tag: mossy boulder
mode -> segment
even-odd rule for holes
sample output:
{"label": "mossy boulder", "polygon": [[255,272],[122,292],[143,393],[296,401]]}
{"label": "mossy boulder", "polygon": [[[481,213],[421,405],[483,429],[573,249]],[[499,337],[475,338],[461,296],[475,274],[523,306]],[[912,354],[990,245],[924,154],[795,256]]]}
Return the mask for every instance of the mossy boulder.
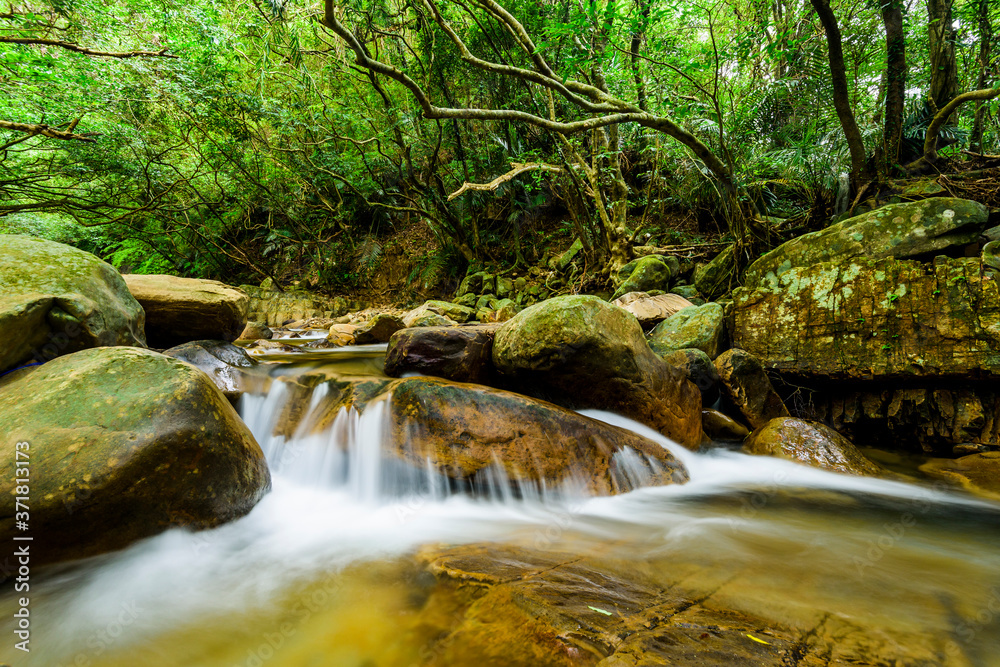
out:
{"label": "mossy boulder", "polygon": [[662,357],[671,352],[684,349],[699,349],[713,359],[722,352],[725,338],[724,314],[722,306],[716,303],[709,303],[701,306],[691,306],[681,310],[659,323],[649,334],[649,344],[653,351]]}
{"label": "mossy boulder", "polygon": [[744,443],[743,449],[747,454],[772,456],[839,473],[863,476],[882,476],[884,472],[882,468],[867,458],[845,437],[826,425],[789,417],[782,417],[770,421],[753,432]]}
{"label": "mossy boulder", "polygon": [[694,286],[701,295],[707,299],[715,299],[728,292],[735,281],[736,259],[736,245],[729,245],[710,261],[696,266],[692,278]]}
{"label": "mossy boulder", "polygon": [[501,466],[506,477],[512,481],[531,482],[549,489],[582,483],[590,493],[605,495],[628,491],[638,486],[687,482],[688,476],[682,464],[660,445],[627,430],[605,424],[552,404],[509,392],[478,385],[453,383],[431,378],[410,378],[393,385],[390,407],[396,454],[414,466],[422,469],[429,465],[449,478],[469,483],[495,465]]}
{"label": "mossy boulder", "polygon": [[977,241],[987,224],[989,213],[985,206],[975,201],[944,197],[937,197],[920,201],[886,206],[849,219],[821,230],[792,239],[755,261],[747,270],[744,277],[744,285],[751,287],[766,279],[773,280],[791,269],[829,262],[843,263],[854,258],[866,257],[874,259],[889,258],[901,259],[928,256],[958,246],[964,246]]}
{"label": "mossy boulder", "polygon": [[731,331],[733,344],[758,357],[767,368],[801,377],[851,379],[913,379],[923,377],[1000,378],[1000,285],[991,271],[984,271],[979,258],[936,258],[932,264],[890,259],[876,260],[861,258],[841,263],[827,263],[791,269],[752,288],[735,289]]}
{"label": "mossy boulder", "polygon": [[635,316],[594,296],[561,296],[529,307],[501,326],[496,335],[493,352],[494,365],[515,390],[573,408],[596,408],[617,412],[648,425],[685,446],[697,447],[701,440],[700,414],[701,394],[681,371],[668,365],[650,350]]}
{"label": "mossy boulder", "polygon": [[460,304],[443,301],[431,300],[426,302],[417,308],[410,311],[403,316],[403,321],[406,326],[421,326],[415,323],[417,319],[428,313],[432,313],[446,317],[453,322],[462,323],[468,322],[475,318],[475,309]]}
{"label": "mossy boulder", "polygon": [[354,333],[355,342],[359,345],[386,343],[396,331],[402,329],[406,326],[401,318],[387,313],[379,313],[369,321],[358,326]]}
{"label": "mossy boulder", "polygon": [[217,281],[184,278],[168,275],[144,275],[128,274],[124,278],[129,290],[145,310],[147,339],[152,347],[169,348],[192,340],[211,339],[235,341],[243,331],[248,321],[249,296],[241,290]]}
{"label": "mossy boulder", "polygon": [[15,534],[15,446],[25,441],[30,455],[32,549],[34,565],[81,558],[120,548],[173,526],[211,527],[247,514],[270,487],[269,472],[260,447],[224,396],[203,372],[181,361],[145,349],[117,347],[81,351],[49,362],[34,372],[0,388],[0,403],[10,408],[0,411],[0,428],[5,434],[0,462],[0,536],[7,544]]}
{"label": "mossy boulder", "polygon": [[43,361],[92,347],[123,345],[145,346],[144,310],[131,294],[119,273],[111,266],[91,254],[66,245],[28,236],[0,234],[0,339],[0,372],[36,361]]}
{"label": "mossy boulder", "polygon": [[629,262],[619,270],[617,276],[621,283],[612,297],[612,301],[630,292],[648,292],[652,290],[668,290],[672,279],[679,271],[679,264],[676,259],[650,255]]}

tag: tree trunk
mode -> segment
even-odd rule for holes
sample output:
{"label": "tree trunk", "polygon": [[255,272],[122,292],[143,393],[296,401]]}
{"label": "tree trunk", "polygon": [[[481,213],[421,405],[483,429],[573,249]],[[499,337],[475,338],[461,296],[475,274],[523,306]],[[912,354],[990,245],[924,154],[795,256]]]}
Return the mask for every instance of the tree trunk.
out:
{"label": "tree trunk", "polygon": [[[986,88],[990,79],[990,69],[991,49],[993,37],[992,25],[990,19],[990,8],[991,0],[979,0],[977,10],[980,46],[979,55],[979,74],[976,88],[982,89]],[[977,152],[983,152],[983,142],[984,122],[987,105],[982,101],[977,101],[970,144],[971,149]]]}
{"label": "tree trunk", "polygon": [[810,0],[825,30],[828,48],[833,90],[833,101],[849,147],[851,158],[851,177],[852,189],[856,190],[863,182],[871,179],[866,164],[867,158],[862,136],[851,108],[840,30],[828,0]]}
{"label": "tree trunk", "polygon": [[899,160],[904,108],[907,67],[905,51],[905,38],[902,19],[901,0],[888,0],[882,7],[882,17],[886,32],[887,55],[884,132],[880,158],[878,162],[879,178],[883,180],[889,177]]}
{"label": "tree trunk", "polygon": [[954,0],[927,0],[929,57],[931,70],[931,78],[929,96],[933,103],[935,112],[943,109],[957,94],[957,65],[955,49],[956,32],[953,26],[952,5]]}

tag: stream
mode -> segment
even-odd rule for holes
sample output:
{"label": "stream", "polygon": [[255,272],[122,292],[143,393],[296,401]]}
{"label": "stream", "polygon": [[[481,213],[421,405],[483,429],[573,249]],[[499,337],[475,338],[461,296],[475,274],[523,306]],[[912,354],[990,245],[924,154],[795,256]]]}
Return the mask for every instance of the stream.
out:
{"label": "stream", "polygon": [[[362,414],[344,409],[325,431],[286,438],[271,435],[288,395],[283,382],[272,382],[269,391],[242,397],[239,411],[265,452],[272,470],[273,489],[246,518],[201,533],[174,529],[116,553],[42,572],[31,579],[32,651],[26,656],[1,655],[11,666],[290,666],[387,667],[429,664],[426,649],[435,632],[421,617],[431,579],[413,557],[429,545],[513,545],[538,552],[583,555],[629,562],[666,587],[681,585],[688,591],[705,591],[719,604],[829,642],[841,642],[870,664],[1000,665],[1000,505],[921,480],[897,481],[843,476],[771,458],[753,457],[721,448],[693,454],[643,426],[607,412],[585,411],[591,417],[634,430],[666,446],[690,470],[689,484],[642,488],[614,497],[586,497],[575,484],[545,489],[492,475],[474,489],[457,489],[431,472],[387,465],[380,455],[385,433],[385,404],[374,400]],[[280,356],[270,372],[277,377],[321,369],[328,374],[379,375],[380,348]],[[4,636],[11,637],[16,599],[9,590],[1,600]],[[316,409],[324,390],[319,385],[307,410]]]}

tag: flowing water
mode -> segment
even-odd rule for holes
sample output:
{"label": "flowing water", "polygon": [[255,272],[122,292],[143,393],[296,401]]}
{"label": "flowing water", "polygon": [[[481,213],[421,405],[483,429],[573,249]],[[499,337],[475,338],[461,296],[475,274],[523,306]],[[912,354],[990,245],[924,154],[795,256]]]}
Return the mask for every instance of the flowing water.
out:
{"label": "flowing water", "polygon": [[[687,591],[707,591],[716,603],[831,642],[849,643],[858,664],[1000,665],[1000,505],[923,483],[846,477],[778,460],[721,450],[692,454],[639,425],[609,413],[587,412],[589,416],[632,429],[660,442],[688,467],[692,481],[684,485],[644,488],[614,497],[586,497],[572,484],[550,489],[488,474],[475,489],[457,489],[431,471],[388,465],[379,452],[387,435],[385,399],[371,402],[362,414],[344,409],[320,432],[309,432],[309,413],[323,403],[324,385],[315,388],[298,432],[289,438],[272,435],[289,393],[285,383],[275,381],[266,393],[244,396],[239,410],[269,457],[274,489],[244,518],[210,531],[172,530],[123,550],[32,579],[32,653],[0,653],[11,666],[160,665],[404,666],[428,664],[427,644],[435,638],[422,610],[431,578],[412,555],[427,545],[511,544],[537,552],[599,556],[638,564],[666,587],[682,582]],[[378,374],[375,349],[355,355],[313,353],[308,362],[275,364],[272,375],[285,378],[320,368],[330,374]],[[10,619],[16,603],[9,592],[0,602],[3,619]],[[11,622],[3,621],[1,652],[13,646]]]}

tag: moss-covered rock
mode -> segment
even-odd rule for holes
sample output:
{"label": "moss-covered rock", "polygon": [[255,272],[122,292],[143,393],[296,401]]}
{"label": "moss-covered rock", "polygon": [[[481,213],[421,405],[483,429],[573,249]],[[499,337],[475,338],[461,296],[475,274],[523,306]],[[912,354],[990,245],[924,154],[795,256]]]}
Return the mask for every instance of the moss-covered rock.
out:
{"label": "moss-covered rock", "polygon": [[863,455],[849,440],[826,425],[788,417],[772,420],[752,433],[744,443],[743,450],[748,454],[773,456],[840,473],[863,476],[879,476],[885,473],[883,469]]}
{"label": "moss-covered rock", "polygon": [[710,300],[715,299],[728,292],[735,282],[736,256],[736,245],[729,245],[711,260],[705,264],[700,264],[695,268],[692,278],[695,287],[701,295]]}
{"label": "moss-covered rock", "polygon": [[701,440],[700,414],[701,394],[681,371],[668,365],[652,352],[637,321],[631,314],[594,296],[562,296],[529,307],[501,326],[495,338],[493,361],[498,370],[518,391],[574,408],[595,408],[614,411],[646,424],[686,446],[697,447]]}
{"label": "moss-covered rock", "polygon": [[1000,376],[1000,290],[995,276],[983,270],[979,258],[938,258],[931,265],[912,261],[856,259],[843,263],[828,263],[792,269],[751,289],[735,290],[731,332],[733,343],[759,358],[769,368],[803,377],[863,379],[937,377],[991,378]]}
{"label": "moss-covered rock", "polygon": [[33,373],[0,388],[0,403],[11,408],[0,411],[0,428],[6,436],[0,446],[0,538],[9,543],[15,532],[15,446],[24,441],[30,454],[32,549],[34,565],[74,559],[114,550],[175,525],[210,527],[246,514],[270,487],[269,473],[262,452],[228,401],[203,372],[181,361],[147,350],[118,347],[87,350],[53,360]]}
{"label": "moss-covered rock", "polygon": [[868,257],[873,259],[890,258],[902,259],[928,255],[977,241],[988,220],[988,210],[981,203],[961,199],[938,197],[920,201],[886,206],[815,232],[792,239],[760,258],[749,267],[744,276],[744,284],[750,288],[765,280],[773,280],[791,269],[829,262],[845,263],[853,258]]}
{"label": "moss-covered rock", "polygon": [[403,321],[406,326],[419,326],[414,322],[426,313],[433,313],[446,317],[454,322],[463,323],[471,321],[475,316],[475,309],[455,303],[431,300],[426,302],[417,308],[410,311],[403,316]]}
{"label": "moss-covered rock", "polygon": [[[663,446],[626,430],[605,424],[552,404],[509,392],[471,384],[457,384],[430,378],[410,378],[393,385],[390,405],[396,453],[417,468],[431,467],[453,479],[471,483],[480,473],[498,463],[508,479],[534,482],[549,488],[581,483],[592,493],[604,495],[628,491],[642,484],[655,485],[686,482],[688,478],[685,468]],[[627,447],[632,454],[622,452]]]}
{"label": "moss-covered rock", "polygon": [[653,351],[662,357],[671,352],[684,349],[699,349],[713,359],[722,352],[725,338],[724,313],[721,304],[709,303],[702,306],[691,306],[681,310],[659,323],[649,334],[649,344]]}
{"label": "moss-covered rock", "polygon": [[354,332],[355,344],[362,345],[381,343],[386,343],[396,331],[405,328],[405,324],[399,317],[386,313],[379,313],[369,321],[359,326]]}
{"label": "moss-covered rock", "polygon": [[144,313],[115,268],[91,254],[66,245],[32,237],[0,234],[0,340],[0,372],[34,361],[43,361],[92,347],[122,345],[145,346]]}
{"label": "moss-covered rock", "polygon": [[612,297],[612,301],[630,292],[648,292],[652,290],[668,290],[671,281],[680,267],[676,259],[650,255],[632,261],[621,268],[616,276],[622,282]]}

